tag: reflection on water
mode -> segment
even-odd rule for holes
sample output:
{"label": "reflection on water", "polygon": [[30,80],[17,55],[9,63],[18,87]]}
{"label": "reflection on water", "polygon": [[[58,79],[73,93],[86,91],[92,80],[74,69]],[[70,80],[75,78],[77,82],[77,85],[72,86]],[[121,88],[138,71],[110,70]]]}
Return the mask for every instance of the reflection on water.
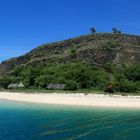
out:
{"label": "reflection on water", "polygon": [[132,109],[128,109],[106,108],[80,107],[68,106],[46,105],[33,104],[29,103],[23,103],[4,101],[0,100],[0,140],[40,140],[75,140],[79,139],[84,140],[119,140],[130,140],[140,140],[140,110]]}

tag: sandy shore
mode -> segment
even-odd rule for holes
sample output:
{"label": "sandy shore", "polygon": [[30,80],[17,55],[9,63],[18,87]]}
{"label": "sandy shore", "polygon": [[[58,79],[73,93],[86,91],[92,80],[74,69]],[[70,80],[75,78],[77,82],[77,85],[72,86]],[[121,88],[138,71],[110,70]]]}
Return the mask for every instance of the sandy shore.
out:
{"label": "sandy shore", "polygon": [[90,94],[86,95],[78,93],[76,94],[59,94],[55,93],[51,94],[40,94],[42,93],[36,94],[18,93],[12,93],[4,92],[0,92],[0,99],[4,99],[9,100],[27,102],[35,103],[52,104],[70,105],[91,106],[106,107],[131,107],[140,108],[140,97],[135,96],[131,96],[123,97],[118,95],[114,96],[103,95],[97,94]]}

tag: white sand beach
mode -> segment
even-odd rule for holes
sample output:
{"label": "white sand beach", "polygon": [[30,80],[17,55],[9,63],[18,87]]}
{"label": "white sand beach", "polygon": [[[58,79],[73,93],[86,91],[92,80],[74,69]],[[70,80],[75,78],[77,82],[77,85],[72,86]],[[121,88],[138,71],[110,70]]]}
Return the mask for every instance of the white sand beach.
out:
{"label": "white sand beach", "polygon": [[85,95],[81,93],[73,94],[64,94],[52,93],[48,94],[38,93],[34,94],[22,93],[4,92],[0,92],[0,99],[4,99],[13,101],[17,101],[34,103],[51,104],[69,105],[89,106],[107,107],[131,107],[140,108],[140,97],[138,96],[124,96],[116,95],[112,96],[100,94],[91,94]]}

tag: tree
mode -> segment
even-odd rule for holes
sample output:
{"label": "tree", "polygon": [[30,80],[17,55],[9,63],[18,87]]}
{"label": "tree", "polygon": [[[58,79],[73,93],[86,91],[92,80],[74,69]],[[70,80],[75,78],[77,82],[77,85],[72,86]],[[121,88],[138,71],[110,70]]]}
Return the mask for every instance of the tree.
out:
{"label": "tree", "polygon": [[126,76],[127,79],[131,81],[136,81],[134,82],[139,81],[140,81],[140,65],[138,64],[134,64],[129,66],[126,65],[122,73]]}
{"label": "tree", "polygon": [[47,88],[48,80],[47,76],[46,75],[42,75],[38,77],[37,77],[35,81],[35,85],[42,88]]}
{"label": "tree", "polygon": [[124,79],[122,79],[118,84],[118,86],[117,91],[121,92],[130,93],[136,93],[139,89],[137,85],[137,83],[135,83],[135,82]]}
{"label": "tree", "polygon": [[78,89],[78,83],[75,81],[69,80],[65,82],[66,86],[65,85],[65,90],[72,90],[73,91]]}
{"label": "tree", "polygon": [[117,33],[121,34],[122,32],[115,27],[112,28],[113,33]]}
{"label": "tree", "polygon": [[9,84],[11,84],[12,80],[12,78],[10,77],[2,77],[4,78],[0,78],[0,88],[2,88],[7,89]]}
{"label": "tree", "polygon": [[90,28],[91,33],[94,33],[92,34],[96,33],[96,29],[97,28],[94,27]]}
{"label": "tree", "polygon": [[118,85],[118,83],[111,81],[113,82],[108,82],[105,86],[105,91],[104,89],[105,92],[114,93]]}

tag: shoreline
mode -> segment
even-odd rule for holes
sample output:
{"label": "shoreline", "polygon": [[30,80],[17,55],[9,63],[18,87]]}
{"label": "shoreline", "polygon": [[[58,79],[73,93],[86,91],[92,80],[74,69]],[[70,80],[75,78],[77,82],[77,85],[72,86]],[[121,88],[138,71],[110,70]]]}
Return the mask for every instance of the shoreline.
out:
{"label": "shoreline", "polygon": [[83,93],[71,93],[67,94],[51,93],[44,94],[44,93],[33,94],[23,93],[2,92],[0,92],[0,99],[8,100],[13,101],[25,102],[30,103],[49,104],[67,105],[78,106],[83,106],[102,107],[120,107],[125,108],[123,107],[132,108],[140,108],[140,97],[138,96],[130,96],[112,95],[112,96],[101,94],[90,94],[86,95]]}

